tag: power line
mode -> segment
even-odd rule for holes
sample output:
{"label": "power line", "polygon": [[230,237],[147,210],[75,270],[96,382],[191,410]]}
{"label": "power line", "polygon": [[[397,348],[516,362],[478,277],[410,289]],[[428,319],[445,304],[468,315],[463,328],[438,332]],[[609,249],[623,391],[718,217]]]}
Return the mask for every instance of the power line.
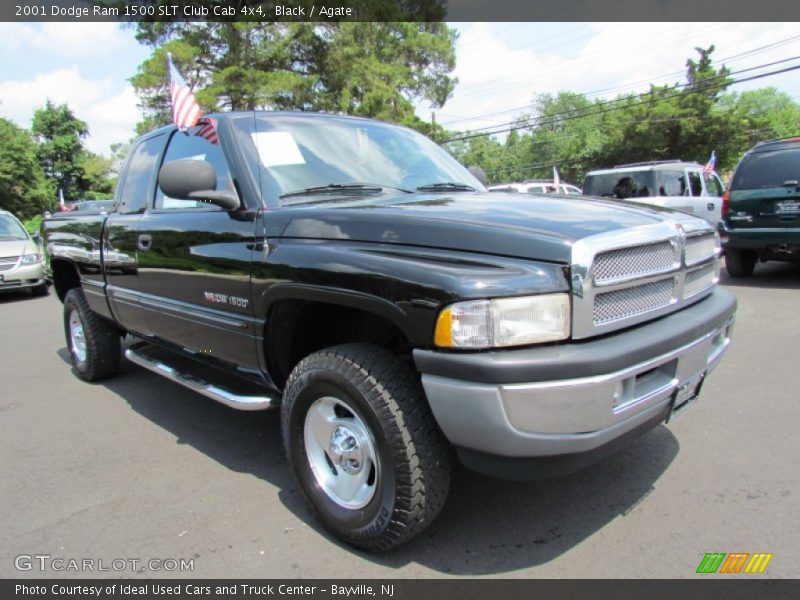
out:
{"label": "power line", "polygon": [[[714,85],[704,85],[700,88],[695,90],[686,90],[659,97],[654,97],[652,92],[610,101],[598,103],[589,108],[627,101],[628,103],[622,106],[614,106],[598,111],[589,112],[579,115],[571,114],[586,109],[579,109],[558,114],[553,116],[566,115],[561,118],[548,117],[551,121],[545,121],[543,117],[536,119],[530,119],[525,123],[491,131],[485,131],[492,127],[481,128],[467,134],[446,139],[440,143],[446,143],[519,130],[571,120],[632,108],[645,104],[656,104],[683,95],[701,93],[733,85],[800,69],[800,64],[786,68]],[[754,70],[782,62],[796,59],[800,57],[795,57],[737,71],[736,73]],[[644,96],[652,97],[633,104],[628,101],[634,98],[644,98]],[[704,82],[729,76],[726,74],[700,81]],[[505,124],[493,127],[501,127],[514,123],[510,122]],[[692,84],[683,84],[679,87],[685,87]]]}
{"label": "power line", "polygon": [[[720,59],[720,63],[726,63],[735,62],[747,56],[765,51],[800,39],[800,35],[795,35],[766,45],[755,48]],[[596,95],[604,92],[613,91],[635,86],[642,83],[651,83],[672,77],[684,73],[684,69],[652,78],[644,79],[629,83],[624,86],[619,86],[583,92],[580,93],[586,96]],[[450,125],[456,123],[487,118],[518,111],[534,107],[533,103],[527,105],[504,110],[498,112],[446,120],[441,123],[443,125]],[[501,126],[501,124],[493,126]]]}

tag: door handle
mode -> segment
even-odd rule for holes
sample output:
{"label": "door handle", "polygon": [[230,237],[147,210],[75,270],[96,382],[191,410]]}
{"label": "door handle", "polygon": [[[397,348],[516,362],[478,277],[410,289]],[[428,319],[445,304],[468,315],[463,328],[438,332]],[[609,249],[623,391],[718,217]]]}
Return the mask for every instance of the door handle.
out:
{"label": "door handle", "polygon": [[138,248],[143,251],[146,251],[150,249],[152,242],[152,236],[147,234],[143,234],[138,236]]}

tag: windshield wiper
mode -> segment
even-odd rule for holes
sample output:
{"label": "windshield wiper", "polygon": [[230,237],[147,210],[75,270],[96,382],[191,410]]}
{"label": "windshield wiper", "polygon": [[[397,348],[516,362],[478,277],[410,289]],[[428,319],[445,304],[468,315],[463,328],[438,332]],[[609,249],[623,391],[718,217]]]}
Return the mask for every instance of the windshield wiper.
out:
{"label": "windshield wiper", "polygon": [[290,192],[280,195],[280,199],[297,196],[334,193],[334,194],[358,192],[367,193],[379,193],[385,188],[395,189],[407,193],[411,193],[410,190],[378,184],[364,183],[332,183],[322,186],[316,186]]}
{"label": "windshield wiper", "polygon": [[436,182],[416,187],[416,191],[476,191],[475,188],[467,184],[455,182]]}

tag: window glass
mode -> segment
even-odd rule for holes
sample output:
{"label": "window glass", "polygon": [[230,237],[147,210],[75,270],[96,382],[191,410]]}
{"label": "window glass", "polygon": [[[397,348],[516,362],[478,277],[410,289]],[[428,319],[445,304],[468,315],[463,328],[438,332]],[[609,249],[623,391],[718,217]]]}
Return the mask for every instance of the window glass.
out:
{"label": "window glass", "polygon": [[531,186],[526,189],[526,193],[537,193],[541,194],[546,192],[546,188],[543,186]]}
{"label": "window glass", "polygon": [[0,214],[0,241],[5,240],[24,240],[28,238],[26,231],[18,221],[9,215],[4,215]]}
{"label": "window glass", "polygon": [[[213,165],[217,175],[216,190],[234,190],[229,168],[221,148],[218,142],[213,143],[207,139],[197,134],[205,127],[201,125],[186,131],[176,131],[170,141],[165,154],[163,164],[178,160],[205,160]],[[166,196],[159,187],[156,192],[155,209],[163,210],[211,209],[213,205],[201,201],[177,199]]]}
{"label": "window glass", "polygon": [[658,196],[684,196],[688,195],[688,188],[685,173],[684,171],[665,171],[656,171],[656,181],[658,188]]}
{"label": "window glass", "polygon": [[699,173],[695,171],[689,171],[688,174],[691,192],[691,196],[702,196],[702,184],[701,177]]}
{"label": "window glass", "polygon": [[731,189],[757,189],[777,187],[782,187],[786,181],[800,181],[800,148],[794,148],[773,151],[757,152],[745,156],[738,167],[731,185]]}
{"label": "window glass", "polygon": [[647,197],[653,195],[652,176],[652,171],[627,171],[623,172],[588,175],[584,182],[584,194],[589,195],[622,199],[634,197]]}
{"label": "window glass", "polygon": [[716,174],[710,173],[712,174],[704,174],[706,185],[707,191],[710,196],[722,196],[724,191],[724,187]]}
{"label": "window glass", "polygon": [[164,140],[163,135],[159,135],[141,141],[133,150],[118,196],[118,212],[125,214],[142,212],[146,207],[148,198],[155,175],[157,160],[162,149]]}

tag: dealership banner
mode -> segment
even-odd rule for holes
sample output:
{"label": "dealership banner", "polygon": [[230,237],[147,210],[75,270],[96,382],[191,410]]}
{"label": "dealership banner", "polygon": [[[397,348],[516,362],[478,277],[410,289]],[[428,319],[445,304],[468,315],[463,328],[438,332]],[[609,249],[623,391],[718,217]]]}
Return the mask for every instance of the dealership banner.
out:
{"label": "dealership banner", "polygon": [[266,23],[285,21],[332,22],[346,20],[371,21],[541,21],[545,22],[620,21],[738,21],[743,22],[800,21],[800,2],[781,0],[705,0],[699,3],[688,0],[266,0],[4,0],[0,5],[0,22],[51,21],[69,22],[82,21],[151,21],[165,22],[188,21],[241,21]]}

